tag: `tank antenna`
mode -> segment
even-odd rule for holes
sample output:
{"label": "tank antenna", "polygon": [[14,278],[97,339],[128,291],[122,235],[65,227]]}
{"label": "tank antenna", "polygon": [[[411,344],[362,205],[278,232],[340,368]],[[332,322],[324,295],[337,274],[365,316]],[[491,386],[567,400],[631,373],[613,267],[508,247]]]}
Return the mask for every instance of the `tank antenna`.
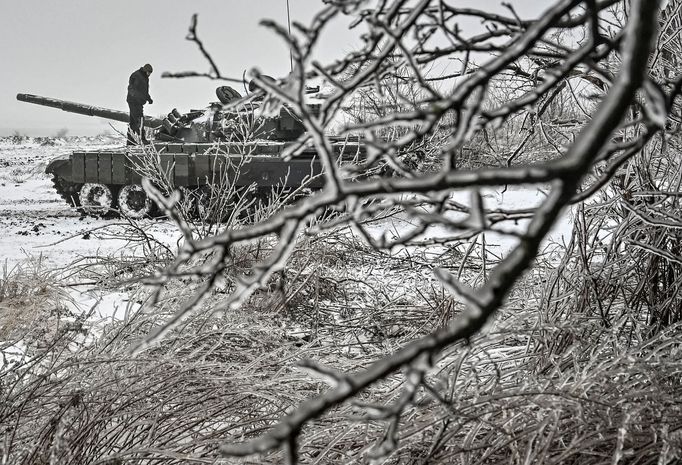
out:
{"label": "tank antenna", "polygon": [[[288,29],[289,34],[291,37],[291,24],[290,13],[289,0],[286,0],[287,11]],[[290,67],[292,74],[293,72],[293,56],[291,46],[290,44]]]}

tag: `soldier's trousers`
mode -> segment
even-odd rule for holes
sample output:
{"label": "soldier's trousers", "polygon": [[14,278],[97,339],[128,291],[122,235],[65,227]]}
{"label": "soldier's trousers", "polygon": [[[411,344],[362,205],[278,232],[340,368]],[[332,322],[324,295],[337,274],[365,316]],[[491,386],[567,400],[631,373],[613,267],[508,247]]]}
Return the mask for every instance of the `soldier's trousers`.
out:
{"label": "soldier's trousers", "polygon": [[134,145],[145,141],[144,134],[142,133],[143,125],[143,105],[131,102],[128,102],[129,110],[129,124],[127,140],[127,145]]}

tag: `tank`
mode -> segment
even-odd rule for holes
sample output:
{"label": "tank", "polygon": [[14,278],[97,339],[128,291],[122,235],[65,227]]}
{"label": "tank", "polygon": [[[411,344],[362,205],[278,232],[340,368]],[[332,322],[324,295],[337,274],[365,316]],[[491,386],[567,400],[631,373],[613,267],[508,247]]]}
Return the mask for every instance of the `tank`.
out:
{"label": "tank", "polygon": [[[246,104],[236,109],[228,104],[240,94],[225,85],[215,91],[220,101],[212,103],[206,108],[181,114],[175,108],[164,118],[145,117],[145,125],[152,131],[151,146],[127,146],[112,150],[76,151],[67,156],[50,161],[45,171],[52,176],[56,190],[69,205],[79,208],[85,213],[95,215],[116,211],[133,218],[141,218],[152,213],[153,205],[142,188],[141,181],[150,160],[158,166],[169,184],[186,193],[206,192],[217,183],[226,183],[260,197],[272,189],[296,189],[303,185],[310,189],[320,189],[323,185],[321,161],[313,147],[304,147],[296,157],[285,159],[283,154],[292,148],[296,141],[305,131],[303,124],[283,105],[275,117],[259,117],[260,102]],[[127,123],[129,116],[126,112],[29,94],[17,94],[17,100],[50,107],[73,113],[99,117]],[[332,141],[332,148],[339,159],[354,157],[365,151],[362,142],[336,139]],[[319,105],[309,105],[307,109],[313,113],[319,112]],[[200,194],[196,198],[204,198],[206,194]]]}

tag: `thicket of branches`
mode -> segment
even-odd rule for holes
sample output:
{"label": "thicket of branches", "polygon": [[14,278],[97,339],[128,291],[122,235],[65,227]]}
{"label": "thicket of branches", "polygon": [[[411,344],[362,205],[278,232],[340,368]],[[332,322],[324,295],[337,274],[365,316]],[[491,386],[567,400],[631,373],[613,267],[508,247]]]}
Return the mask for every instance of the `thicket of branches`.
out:
{"label": "thicket of branches", "polygon": [[[442,0],[330,0],[308,27],[297,23],[291,36],[281,25],[265,22],[291,46],[295,71],[277,83],[254,76],[262,89],[245,101],[265,95],[264,108],[286,104],[308,129],[287,156],[305,144],[314,145],[324,166],[325,188],[253,224],[228,224],[215,235],[199,236],[183,214],[178,195],[166,196],[147,185],[185,237],[174,264],[146,280],[155,288],[147,315],[142,313],[69,361],[50,366],[60,385],[39,373],[16,374],[0,418],[18,425],[11,456],[27,462],[65,456],[116,464],[126,460],[212,463],[221,457],[253,463],[457,463],[672,463],[682,455],[682,440],[679,228],[680,164],[678,146],[679,108],[675,102],[682,86],[678,73],[680,4],[671,1],[663,14],[656,1],[559,0],[532,19],[520,18],[510,6],[502,13],[460,7]],[[315,47],[329,23],[345,15],[355,18],[354,27],[363,30],[364,47],[328,65],[312,59]],[[489,207],[484,198],[485,190],[531,185],[547,193],[539,206],[516,210]],[[340,135],[362,135],[368,148],[366,159],[338,167],[328,136],[341,122]],[[563,210],[574,210],[574,232],[560,259],[540,253],[542,242]],[[304,105],[305,86],[312,78],[324,79],[331,92],[315,115]],[[514,239],[514,248],[499,258],[485,247],[494,235]],[[60,397],[47,424],[35,399]],[[91,415],[91,404],[104,397],[113,412]],[[407,225],[398,231],[381,230],[388,215]],[[469,35],[457,25],[465,17],[483,26]],[[93,382],[82,383],[72,366],[84,367]],[[42,443],[31,447],[31,433],[42,425]],[[98,357],[123,366],[108,372]],[[452,193],[468,191],[469,202],[456,201]],[[194,17],[189,38],[200,43]],[[212,78],[224,79],[211,59]],[[108,390],[110,383],[123,383],[128,388]],[[22,397],[32,385],[34,399]],[[341,214],[319,218],[332,209]]]}
{"label": "thicket of branches", "polygon": [[[480,285],[474,287],[451,272],[457,265],[433,267],[444,287],[464,302],[468,308],[439,330],[414,341],[356,373],[342,373],[307,361],[308,366],[333,379],[334,388],[304,403],[269,432],[246,443],[222,447],[225,454],[243,455],[284,447],[291,462],[297,461],[299,436],[309,422],[401,370],[407,371],[402,402],[381,409],[377,417],[389,421],[385,440],[378,449],[393,450],[402,412],[424,386],[430,365],[436,362],[444,349],[477,333],[498,309],[522,274],[532,265],[541,242],[563,208],[590,197],[664,129],[680,84],[668,73],[662,78],[649,70],[657,64],[652,55],[661,12],[652,2],[559,1],[535,21],[524,21],[512,11],[506,16],[426,0],[419,2],[378,2],[373,9],[360,2],[334,2],[308,27],[297,25],[298,34],[292,37],[276,24],[268,24],[290,43],[296,67],[283,86],[262,82],[270,97],[291,106],[309,130],[300,143],[314,143],[326,169],[326,189],[254,228],[231,230],[202,242],[188,241],[176,264],[163,275],[164,281],[183,268],[193,255],[211,248],[218,256],[211,269],[198,269],[210,282],[225,262],[233,245],[275,233],[279,242],[272,255],[239,280],[224,306],[235,309],[285,265],[296,241],[316,212],[331,205],[345,204],[349,212],[333,225],[348,224],[376,250],[387,250],[402,245],[420,245],[420,237],[434,225],[444,226],[452,234],[441,242],[447,245],[491,231],[517,235],[518,246],[490,270]],[[330,152],[326,131],[340,109],[368,99],[367,88],[371,88],[373,114],[348,125],[344,132],[363,132],[371,149],[360,170],[384,160],[404,176],[348,183]],[[335,15],[353,12],[368,29],[364,48],[329,66],[310,60],[317,39]],[[540,207],[522,212],[488,212],[481,199],[480,188],[516,184],[550,184],[549,194]],[[369,215],[365,200],[377,197],[407,212],[414,228],[393,238],[375,237],[360,222]],[[427,174],[411,171],[398,156],[426,138],[438,140],[433,153],[439,161],[439,171]],[[303,105],[304,85],[311,76],[322,76],[335,88],[316,118]],[[499,166],[471,171],[459,169],[458,160],[478,137],[473,149],[485,145],[495,154]],[[465,188],[472,190],[471,205],[458,207],[467,216],[455,222],[447,216],[451,191]],[[144,342],[142,349],[199,307],[201,300],[198,294],[168,323]],[[500,219],[523,213],[530,217],[527,229],[519,235],[496,227]],[[456,23],[463,15],[482,19],[486,31],[464,38]],[[428,73],[448,59],[460,61],[461,67],[449,75]],[[576,97],[575,81],[595,86],[601,95]],[[401,83],[409,83],[410,95],[401,95]],[[511,151],[500,156],[495,144]],[[567,92],[575,98],[566,106]],[[666,315],[666,326],[676,321]],[[654,311],[649,300],[645,312]],[[576,108],[585,109],[582,119]],[[611,245],[622,254],[617,242]]]}

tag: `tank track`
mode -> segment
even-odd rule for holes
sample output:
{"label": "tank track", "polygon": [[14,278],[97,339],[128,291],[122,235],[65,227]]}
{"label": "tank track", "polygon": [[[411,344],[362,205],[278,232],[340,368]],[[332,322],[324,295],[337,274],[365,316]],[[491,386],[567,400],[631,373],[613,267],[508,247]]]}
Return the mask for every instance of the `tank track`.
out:
{"label": "tank track", "polygon": [[79,191],[80,191],[81,184],[72,183],[60,178],[55,174],[52,179],[55,188],[57,192],[68,205],[74,207],[80,207]]}

